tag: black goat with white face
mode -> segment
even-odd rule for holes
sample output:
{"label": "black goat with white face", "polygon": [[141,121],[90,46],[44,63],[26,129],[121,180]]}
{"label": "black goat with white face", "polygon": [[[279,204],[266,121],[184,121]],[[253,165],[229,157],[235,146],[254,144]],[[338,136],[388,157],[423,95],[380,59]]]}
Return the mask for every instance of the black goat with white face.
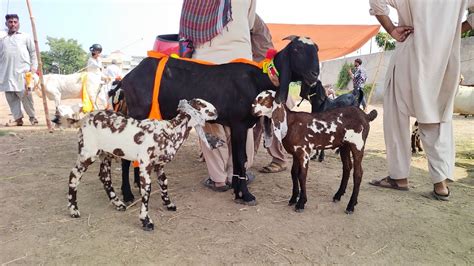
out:
{"label": "black goat with white face", "polygon": [[[355,106],[356,107],[360,106],[360,104],[364,96],[363,90],[354,90],[350,93],[343,94],[332,100],[327,97],[325,89],[320,81],[318,81],[315,86],[307,86],[307,84],[301,84],[300,98],[308,100],[311,104],[312,108],[310,113],[317,113],[341,107]],[[324,161],[325,154],[323,149],[319,154],[318,161],[320,162]],[[315,155],[318,155],[317,151]]]}
{"label": "black goat with white face", "polygon": [[246,135],[247,129],[252,127],[258,120],[251,113],[251,105],[256,96],[264,90],[273,90],[277,92],[275,101],[280,102],[286,102],[290,82],[299,81],[308,86],[312,86],[316,84],[319,72],[318,46],[309,39],[304,37],[290,36],[285,39],[291,40],[286,47],[275,55],[273,61],[279,73],[279,86],[275,86],[267,75],[257,66],[245,63],[230,63],[219,65],[206,65],[191,61],[169,58],[164,68],[158,99],[152,99],[155,74],[159,63],[161,59],[146,57],[139,65],[126,75],[119,86],[123,89],[128,109],[128,115],[137,119],[146,119],[150,111],[152,101],[158,101],[163,118],[168,119],[176,115],[176,108],[179,99],[201,98],[213,104],[219,113],[219,117],[215,122],[230,127],[233,163],[233,178],[232,182],[236,201],[245,204],[256,204],[255,198],[247,189],[245,164],[247,160],[245,151]]}

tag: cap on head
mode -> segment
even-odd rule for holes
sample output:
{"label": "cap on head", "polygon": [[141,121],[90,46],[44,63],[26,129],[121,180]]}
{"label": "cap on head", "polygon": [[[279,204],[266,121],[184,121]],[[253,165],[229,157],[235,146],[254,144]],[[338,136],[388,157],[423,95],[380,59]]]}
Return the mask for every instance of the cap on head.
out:
{"label": "cap on head", "polygon": [[102,46],[99,44],[94,44],[88,49],[93,53],[101,53],[102,51]]}

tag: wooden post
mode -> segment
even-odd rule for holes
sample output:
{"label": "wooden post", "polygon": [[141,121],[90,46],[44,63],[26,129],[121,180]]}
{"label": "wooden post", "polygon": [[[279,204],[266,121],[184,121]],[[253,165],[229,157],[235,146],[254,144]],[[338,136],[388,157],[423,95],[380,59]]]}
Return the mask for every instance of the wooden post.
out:
{"label": "wooden post", "polygon": [[30,2],[29,0],[26,0],[27,5],[30,16],[31,23],[33,34],[36,53],[37,58],[38,62],[38,69],[40,80],[42,97],[45,115],[46,121],[47,126],[49,131],[52,132],[53,130],[52,126],[51,121],[49,118],[49,109],[47,103],[47,99],[46,95],[44,82],[43,77],[42,65],[42,61],[38,43],[36,30],[34,16],[32,15],[32,11],[31,7]]}
{"label": "wooden post", "polygon": [[372,83],[371,90],[367,98],[367,100],[366,105],[368,106],[371,100],[373,93],[374,92],[376,88],[374,88],[377,79],[381,64],[382,63],[385,52],[385,47],[387,43],[387,38],[384,43],[383,50],[380,54],[380,56],[378,64],[374,78]]}

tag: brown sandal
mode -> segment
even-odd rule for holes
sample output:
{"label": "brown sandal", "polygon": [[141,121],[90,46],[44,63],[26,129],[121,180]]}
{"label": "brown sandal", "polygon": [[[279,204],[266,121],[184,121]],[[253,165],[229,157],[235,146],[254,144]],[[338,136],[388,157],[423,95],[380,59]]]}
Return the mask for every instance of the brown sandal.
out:
{"label": "brown sandal", "polygon": [[287,170],[285,169],[287,168],[277,163],[273,162],[272,161],[269,165],[265,166],[261,169],[259,171],[263,173],[275,173],[279,172]]}
{"label": "brown sandal", "polygon": [[369,184],[375,186],[386,188],[389,188],[397,190],[407,191],[410,189],[407,187],[402,187],[398,185],[396,181],[389,176],[379,180],[375,179],[370,181]]}

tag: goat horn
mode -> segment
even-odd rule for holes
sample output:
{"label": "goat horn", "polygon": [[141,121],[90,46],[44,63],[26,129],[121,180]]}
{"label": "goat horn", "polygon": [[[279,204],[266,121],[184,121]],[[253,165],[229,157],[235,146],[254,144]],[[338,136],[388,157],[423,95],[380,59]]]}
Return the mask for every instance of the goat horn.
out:
{"label": "goat horn", "polygon": [[297,38],[299,37],[295,35],[291,35],[289,36],[288,36],[282,39],[283,40],[288,40],[292,41],[296,39]]}

